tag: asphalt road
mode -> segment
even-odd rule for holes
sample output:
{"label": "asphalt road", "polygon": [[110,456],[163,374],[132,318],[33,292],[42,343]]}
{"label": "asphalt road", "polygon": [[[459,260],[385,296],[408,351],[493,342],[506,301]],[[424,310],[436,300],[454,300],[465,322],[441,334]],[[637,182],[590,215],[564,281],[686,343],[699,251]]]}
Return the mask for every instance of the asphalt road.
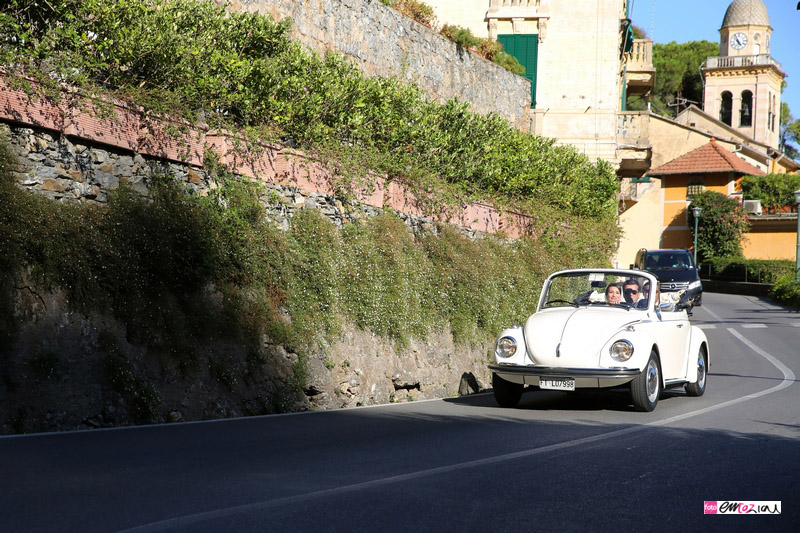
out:
{"label": "asphalt road", "polygon": [[[0,531],[412,531],[673,530],[797,530],[800,502],[800,393],[800,316],[757,298],[706,293],[692,320],[706,330],[711,346],[711,368],[705,396],[689,398],[681,390],[665,392],[654,413],[634,413],[623,394],[604,392],[584,393],[526,392],[518,409],[499,409],[490,394],[367,408],[210,422],[0,438]],[[704,515],[704,501],[781,501],[781,515]]]}

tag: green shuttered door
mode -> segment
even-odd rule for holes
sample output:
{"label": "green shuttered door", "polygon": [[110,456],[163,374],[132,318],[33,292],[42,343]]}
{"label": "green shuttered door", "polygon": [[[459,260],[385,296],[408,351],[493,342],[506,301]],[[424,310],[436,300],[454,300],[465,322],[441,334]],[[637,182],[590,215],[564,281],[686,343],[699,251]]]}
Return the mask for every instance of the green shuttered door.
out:
{"label": "green shuttered door", "polygon": [[497,40],[503,47],[504,51],[515,57],[526,69],[525,77],[531,81],[531,107],[536,107],[536,86],[538,51],[538,34],[508,34],[506,35],[498,35]]}

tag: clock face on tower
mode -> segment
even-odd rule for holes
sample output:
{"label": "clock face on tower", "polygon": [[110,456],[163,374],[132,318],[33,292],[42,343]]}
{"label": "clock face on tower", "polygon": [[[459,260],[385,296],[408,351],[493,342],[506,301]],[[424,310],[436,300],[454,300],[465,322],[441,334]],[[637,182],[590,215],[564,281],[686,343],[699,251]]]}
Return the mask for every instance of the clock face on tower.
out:
{"label": "clock face on tower", "polygon": [[731,36],[729,41],[731,48],[736,50],[740,50],[746,46],[747,42],[747,37],[744,33],[738,32]]}

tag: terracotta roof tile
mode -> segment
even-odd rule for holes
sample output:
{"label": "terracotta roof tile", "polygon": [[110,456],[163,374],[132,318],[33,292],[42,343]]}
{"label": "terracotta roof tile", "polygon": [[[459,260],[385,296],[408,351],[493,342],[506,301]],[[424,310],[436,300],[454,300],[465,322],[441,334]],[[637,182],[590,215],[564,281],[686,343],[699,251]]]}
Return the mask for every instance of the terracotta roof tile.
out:
{"label": "terracotta roof tile", "polygon": [[764,171],[748,163],[721,146],[712,138],[710,142],[646,173],[651,176],[674,174],[688,174],[730,172],[746,175],[765,175]]}

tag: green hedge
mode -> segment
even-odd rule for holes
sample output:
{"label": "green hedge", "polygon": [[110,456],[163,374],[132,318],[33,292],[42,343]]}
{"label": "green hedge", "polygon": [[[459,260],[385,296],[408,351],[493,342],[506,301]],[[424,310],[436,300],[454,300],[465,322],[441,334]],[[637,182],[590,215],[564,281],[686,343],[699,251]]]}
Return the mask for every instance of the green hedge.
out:
{"label": "green hedge", "polygon": [[796,203],[793,195],[794,191],[800,190],[800,175],[778,174],[770,174],[762,176],[746,176],[742,179],[741,188],[745,200],[760,200],[763,208],[772,209],[779,209],[785,207],[791,207],[796,208]]}
{"label": "green hedge", "polygon": [[786,260],[763,260],[755,259],[749,260],[740,258],[721,257],[705,260],[701,266],[701,275],[713,280],[737,282],[744,282],[773,284],[781,277],[794,272],[795,265],[794,261]]}

